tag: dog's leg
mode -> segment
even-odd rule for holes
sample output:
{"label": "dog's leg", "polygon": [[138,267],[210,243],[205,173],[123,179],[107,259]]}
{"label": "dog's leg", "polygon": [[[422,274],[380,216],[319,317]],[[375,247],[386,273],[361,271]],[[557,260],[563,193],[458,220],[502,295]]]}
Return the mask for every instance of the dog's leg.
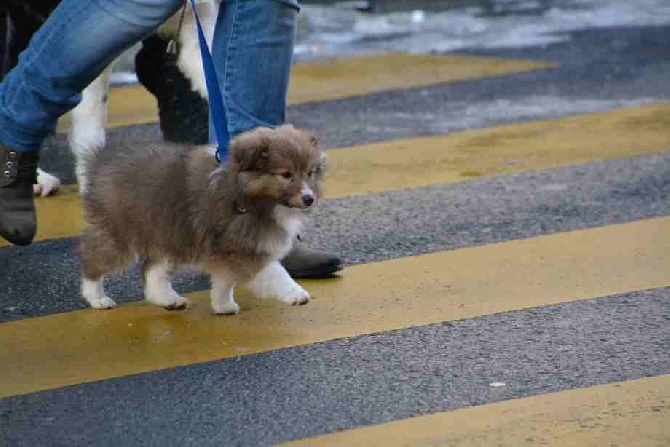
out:
{"label": "dog's leg", "polygon": [[[113,66],[113,62],[88,86],[84,89],[80,103],[72,111],[72,125],[68,137],[70,149],[75,157],[76,163],[75,169],[81,193],[85,191],[87,185],[85,169],[87,154],[104,147],[106,139],[105,132],[105,127],[107,120],[107,109],[109,81]],[[47,196],[56,192],[60,187],[60,179],[38,168],[38,176],[33,189],[35,195]]]}
{"label": "dog's leg", "polygon": [[93,225],[89,225],[84,231],[81,237],[81,241],[79,249],[81,260],[81,270],[82,278],[81,291],[82,295],[92,308],[101,309],[111,308],[116,306],[115,301],[106,295],[103,288],[103,284],[104,275],[109,273],[121,265],[124,260],[124,255],[119,253],[115,248],[109,237],[104,231]]}
{"label": "dog's leg", "polygon": [[82,279],[82,287],[81,289],[82,295],[92,308],[99,309],[106,309],[116,307],[116,302],[107,296],[104,291],[102,283],[103,278],[102,277],[97,280],[88,279],[84,277]]}
{"label": "dog's leg", "polygon": [[[181,47],[177,64],[180,70],[191,83],[191,89],[198,92],[202,98],[208,99],[208,91],[206,86],[201,57],[199,49],[199,42],[194,15],[190,12],[185,16],[179,39]],[[202,23],[203,30],[208,44],[211,49],[213,36],[219,8],[219,2],[209,0],[197,2],[196,6],[198,14]]]}
{"label": "dog's leg", "polygon": [[249,288],[260,298],[276,298],[284,302],[294,305],[298,304],[301,305],[305,304],[309,301],[310,297],[309,293],[293,280],[279,261],[273,261],[262,270],[256,276],[249,284]]}
{"label": "dog's leg", "polygon": [[189,300],[181,296],[172,288],[171,281],[173,273],[167,260],[163,260],[156,263],[147,262],[143,267],[144,285],[144,292],[146,300],[152,303],[163,307],[168,310],[175,310],[184,309],[189,305]]}
{"label": "dog's leg", "polygon": [[237,314],[239,311],[239,305],[235,302],[233,292],[237,282],[231,273],[225,270],[218,270],[211,273],[211,281],[212,285],[211,296],[211,304],[213,312],[217,314]]}
{"label": "dog's leg", "polygon": [[49,196],[57,192],[61,186],[61,182],[59,178],[39,168],[37,170],[37,178],[36,182],[33,186],[33,190],[35,195],[45,197]]}
{"label": "dog's leg", "polygon": [[111,63],[82,93],[82,101],[72,110],[72,125],[68,137],[70,147],[76,159],[76,173],[81,192],[85,192],[87,186],[85,169],[86,161],[90,154],[104,147],[106,141],[105,128],[107,120],[107,109],[109,81],[113,65]]}

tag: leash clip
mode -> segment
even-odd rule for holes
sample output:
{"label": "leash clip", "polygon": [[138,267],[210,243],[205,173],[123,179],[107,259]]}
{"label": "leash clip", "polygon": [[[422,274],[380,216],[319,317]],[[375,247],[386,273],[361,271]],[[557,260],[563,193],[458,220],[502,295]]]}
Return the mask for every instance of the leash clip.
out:
{"label": "leash clip", "polygon": [[222,164],[223,160],[221,156],[222,153],[225,154],[227,153],[227,148],[221,146],[223,145],[219,144],[216,149],[214,155],[216,161],[220,164]]}

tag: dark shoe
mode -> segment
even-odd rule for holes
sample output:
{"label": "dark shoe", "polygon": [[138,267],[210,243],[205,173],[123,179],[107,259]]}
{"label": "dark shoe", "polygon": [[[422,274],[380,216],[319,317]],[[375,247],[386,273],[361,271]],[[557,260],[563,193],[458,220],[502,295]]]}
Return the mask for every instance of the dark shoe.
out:
{"label": "dark shoe", "polygon": [[35,235],[36,229],[36,218],[33,194],[33,185],[36,181],[39,156],[38,152],[23,152],[12,150],[0,144],[0,236],[12,243],[18,245],[27,245],[31,243]]}
{"label": "dark shoe", "polygon": [[295,278],[324,277],[343,269],[342,261],[336,256],[328,253],[316,251],[305,247],[301,244],[296,242],[293,248],[286,257],[281,262],[291,276]]}
{"label": "dark shoe", "polygon": [[176,65],[176,55],[166,54],[167,42],[156,35],[153,35],[143,41],[142,47],[135,57],[135,67],[139,82],[156,97],[159,110],[160,126],[164,139],[173,142],[193,144],[204,144],[208,143],[209,119],[209,106],[207,101],[197,92],[191,89],[191,83],[183,74]]}

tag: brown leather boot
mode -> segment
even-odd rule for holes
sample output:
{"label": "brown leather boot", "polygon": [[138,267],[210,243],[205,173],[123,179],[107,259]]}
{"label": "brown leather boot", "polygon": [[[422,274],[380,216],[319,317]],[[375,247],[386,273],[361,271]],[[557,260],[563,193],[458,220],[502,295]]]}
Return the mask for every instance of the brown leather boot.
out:
{"label": "brown leather boot", "polygon": [[36,231],[36,218],[33,195],[33,185],[36,181],[39,156],[38,152],[26,152],[16,151],[0,144],[0,236],[12,243],[18,245],[27,245],[31,243]]}
{"label": "brown leather boot", "polygon": [[294,278],[325,277],[343,269],[342,260],[335,255],[310,249],[301,244],[300,242],[296,241],[292,249],[286,257],[281,262],[288,272]]}

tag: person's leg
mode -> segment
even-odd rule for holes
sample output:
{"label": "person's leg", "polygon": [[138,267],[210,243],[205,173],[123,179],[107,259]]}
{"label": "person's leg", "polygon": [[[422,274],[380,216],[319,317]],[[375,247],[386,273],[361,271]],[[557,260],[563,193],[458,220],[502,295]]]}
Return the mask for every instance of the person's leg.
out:
{"label": "person's leg", "polygon": [[[291,67],[299,7],[297,0],[222,0],[213,39],[212,57],[218,72],[230,134],[234,136],[246,130],[260,126],[276,127],[284,122],[287,90]],[[215,140],[213,127],[210,123],[210,142]]]}
{"label": "person's leg", "polygon": [[[284,123],[289,78],[292,65],[299,5],[297,0],[222,0],[213,39],[212,57],[218,72],[219,82],[224,99],[224,106],[229,131],[232,136],[258,126],[276,127]],[[335,255],[309,249],[297,243],[282,263],[293,277],[325,276],[342,269],[341,260]],[[210,116],[210,142],[214,142],[216,138]]]}
{"label": "person's leg", "polygon": [[150,33],[179,8],[182,0],[63,0],[43,26],[33,37],[28,47],[21,55],[18,63],[0,83],[0,196],[0,235],[11,242],[24,245],[32,241],[36,229],[32,187],[36,175],[37,153],[43,141],[55,126],[58,118],[77,104],[80,92],[101,73],[106,66],[125,49]]}
{"label": "person's leg", "polygon": [[53,129],[58,118],[76,105],[81,91],[100,74],[105,67],[124,50],[153,31],[179,8],[182,0],[63,0],[43,26],[33,37],[27,49],[21,54],[18,65],[9,73],[0,85],[0,142],[19,151],[37,151],[44,139]]}

